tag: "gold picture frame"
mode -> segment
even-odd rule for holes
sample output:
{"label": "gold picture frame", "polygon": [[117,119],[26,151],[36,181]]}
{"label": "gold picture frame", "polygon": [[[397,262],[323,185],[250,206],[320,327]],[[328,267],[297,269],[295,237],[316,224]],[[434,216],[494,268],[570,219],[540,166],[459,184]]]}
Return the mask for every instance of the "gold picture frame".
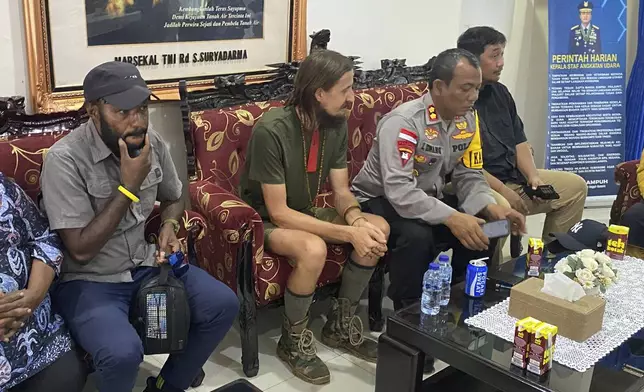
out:
{"label": "gold picture frame", "polygon": [[[53,85],[53,63],[50,51],[49,21],[47,11],[47,0],[23,0],[26,37],[29,90],[29,98],[34,112],[41,113],[46,113],[66,111],[78,109],[83,103],[82,88],[60,91]],[[289,37],[289,61],[297,61],[306,57],[307,49],[306,18],[307,0],[290,0],[291,10]],[[178,79],[156,84],[152,81],[149,85],[154,94],[162,100],[179,100]],[[191,90],[212,87],[213,76],[207,79],[189,80],[188,85]],[[269,73],[248,76],[248,83],[259,82],[267,79]]]}

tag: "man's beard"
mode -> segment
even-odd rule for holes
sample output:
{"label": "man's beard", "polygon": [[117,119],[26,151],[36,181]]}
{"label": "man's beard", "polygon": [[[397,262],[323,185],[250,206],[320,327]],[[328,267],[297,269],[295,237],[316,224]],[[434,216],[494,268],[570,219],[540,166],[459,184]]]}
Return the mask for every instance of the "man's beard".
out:
{"label": "man's beard", "polygon": [[120,158],[120,147],[118,141],[122,138],[125,142],[127,146],[129,155],[132,157],[136,156],[138,151],[143,148],[145,141],[137,144],[128,143],[125,139],[129,136],[141,136],[145,137],[147,133],[147,129],[143,128],[138,128],[121,136],[108,125],[101,113],[100,116],[100,136],[105,144],[117,158]]}
{"label": "man's beard", "polygon": [[[318,107],[316,111],[316,117],[318,121],[320,129],[331,128],[338,128],[346,124],[348,120],[348,116],[343,113],[335,115],[329,114],[324,108]],[[346,105],[342,109],[347,109]]]}

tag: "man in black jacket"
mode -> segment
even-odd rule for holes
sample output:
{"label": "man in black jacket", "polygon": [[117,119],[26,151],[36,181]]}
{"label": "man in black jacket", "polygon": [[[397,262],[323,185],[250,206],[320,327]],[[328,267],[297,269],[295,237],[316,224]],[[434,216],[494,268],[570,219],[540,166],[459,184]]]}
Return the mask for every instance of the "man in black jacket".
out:
{"label": "man in black jacket", "polygon": [[[542,236],[545,243],[551,242],[550,233],[567,232],[573,225],[581,220],[587,193],[586,181],[575,173],[537,169],[534,162],[531,149],[526,137],[523,124],[512,96],[506,86],[499,82],[504,63],[503,57],[506,41],[505,35],[490,27],[473,27],[464,32],[458,39],[458,47],[469,51],[480,58],[483,84],[474,107],[478,112],[481,135],[485,176],[492,189],[497,193],[497,203],[504,204],[502,198],[506,199],[512,208],[526,215],[546,213]],[[552,185],[561,198],[554,200],[531,199],[525,195],[524,186],[528,185],[533,189],[546,184]]]}

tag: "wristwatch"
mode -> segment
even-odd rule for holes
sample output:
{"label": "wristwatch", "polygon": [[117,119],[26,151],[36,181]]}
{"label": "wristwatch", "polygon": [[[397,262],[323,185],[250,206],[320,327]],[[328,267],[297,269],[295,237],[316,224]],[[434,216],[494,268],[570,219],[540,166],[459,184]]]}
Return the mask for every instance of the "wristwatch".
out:
{"label": "wristwatch", "polygon": [[172,224],[174,233],[176,234],[178,233],[180,229],[180,225],[178,221],[174,219],[165,219],[167,220],[163,221],[162,227],[169,223]]}

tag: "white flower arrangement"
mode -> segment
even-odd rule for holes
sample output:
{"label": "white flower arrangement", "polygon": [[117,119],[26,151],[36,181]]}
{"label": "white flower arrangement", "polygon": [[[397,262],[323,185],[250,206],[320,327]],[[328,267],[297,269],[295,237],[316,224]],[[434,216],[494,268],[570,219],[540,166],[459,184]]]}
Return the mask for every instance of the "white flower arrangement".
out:
{"label": "white flower arrangement", "polygon": [[608,287],[615,283],[618,279],[616,270],[613,265],[612,259],[603,253],[597,252],[590,249],[586,249],[561,259],[555,266],[555,271],[563,274],[577,282],[586,290],[589,290],[598,287],[603,294]]}

